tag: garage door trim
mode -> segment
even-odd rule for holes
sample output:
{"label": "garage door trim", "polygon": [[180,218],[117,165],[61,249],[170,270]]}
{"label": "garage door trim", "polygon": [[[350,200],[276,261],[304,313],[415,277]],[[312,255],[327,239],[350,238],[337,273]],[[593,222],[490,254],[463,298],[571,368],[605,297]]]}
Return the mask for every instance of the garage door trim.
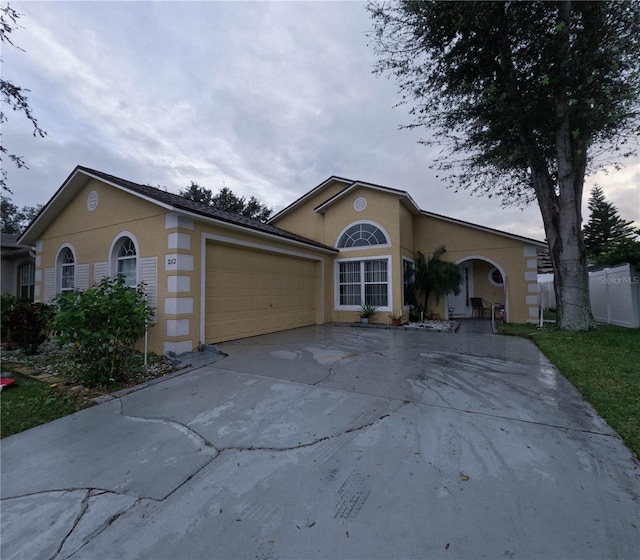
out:
{"label": "garage door trim", "polygon": [[202,233],[201,246],[201,268],[200,272],[201,276],[200,297],[200,344],[204,343],[205,339],[205,315],[206,281],[207,268],[206,259],[206,253],[207,241],[216,241],[228,244],[270,252],[310,260],[319,261],[321,265],[321,301],[322,309],[325,310],[324,291],[324,258],[315,254],[285,249],[265,244],[258,243],[210,233]]}

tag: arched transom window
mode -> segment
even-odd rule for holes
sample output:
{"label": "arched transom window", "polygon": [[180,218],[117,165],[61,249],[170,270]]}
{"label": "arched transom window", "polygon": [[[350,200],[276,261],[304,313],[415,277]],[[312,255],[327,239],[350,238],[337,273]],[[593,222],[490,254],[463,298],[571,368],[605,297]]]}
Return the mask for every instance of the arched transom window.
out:
{"label": "arched transom window", "polygon": [[388,241],[382,230],[373,224],[367,223],[359,223],[351,226],[342,234],[338,242],[337,247],[342,248],[360,247],[380,245],[387,245]]}

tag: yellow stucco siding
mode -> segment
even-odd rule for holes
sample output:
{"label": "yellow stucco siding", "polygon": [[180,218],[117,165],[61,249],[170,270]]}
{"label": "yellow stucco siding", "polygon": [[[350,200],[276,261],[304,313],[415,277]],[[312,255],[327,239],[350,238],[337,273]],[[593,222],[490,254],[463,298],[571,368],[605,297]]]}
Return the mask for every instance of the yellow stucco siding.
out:
{"label": "yellow stucco siding", "polygon": [[345,189],[347,185],[343,182],[337,181],[332,181],[304,200],[292,211],[274,221],[273,225],[291,232],[297,233],[315,241],[331,246],[333,245],[333,241],[326,238],[326,232],[324,224],[325,216],[313,210],[327,200]]}
{"label": "yellow stucco siding", "polygon": [[[156,322],[149,332],[149,349],[157,353],[190,351],[201,343],[202,306],[200,299],[204,274],[201,261],[204,238],[230,239],[234,247],[267,247],[271,255],[310,255],[314,273],[313,286],[316,300],[313,305],[314,323],[326,322],[325,305],[330,295],[326,282],[330,274],[330,255],[303,244],[294,244],[279,239],[173,212],[155,203],[94,180],[89,180],[44,231],[38,240],[39,300],[45,300],[45,276],[51,282],[52,274],[56,274],[56,258],[62,246],[72,247],[76,262],[76,270],[83,268],[83,286],[76,286],[83,290],[99,280],[96,271],[108,275],[112,274],[110,250],[117,236],[126,232],[134,238],[138,247],[138,270],[142,259],[157,258],[156,275]],[[87,200],[91,192],[97,193],[97,204],[91,212],[87,205]],[[60,287],[56,284],[53,289],[50,284],[46,295],[51,298]]]}
{"label": "yellow stucco siding", "polygon": [[399,221],[400,235],[399,242],[404,255],[408,256],[415,251],[414,222],[414,216],[406,207],[399,203]]}
{"label": "yellow stucco siding", "polygon": [[[130,233],[138,244],[138,260],[163,255],[167,242],[167,235],[158,235],[159,230],[164,233],[164,216],[166,211],[152,203],[132,196],[92,179],[83,187],[42,234],[37,245],[38,270],[36,286],[40,301],[44,300],[46,291],[51,295],[59,290],[57,278],[52,279],[55,285],[46,289],[46,269],[56,271],[56,257],[63,246],[71,247],[75,256],[76,282],[80,282],[79,271],[84,270],[81,288],[89,287],[101,279],[96,276],[96,263],[104,263],[101,269],[108,275],[112,275],[110,250],[117,237],[124,232]],[[159,258],[157,267],[156,316],[156,325],[149,330],[150,349],[161,353],[163,336],[159,327],[164,318],[161,304],[166,294],[166,282],[161,281],[161,262]],[[90,211],[87,204],[88,197],[93,192],[98,194],[95,210]]]}
{"label": "yellow stucco siding", "polygon": [[[535,242],[419,212],[405,194],[381,187],[332,180],[303,198],[273,225],[333,247],[347,227],[359,222],[375,224],[386,234],[388,244],[346,247],[336,253],[266,233],[165,207],[168,198],[143,189],[133,194],[113,185],[79,174],[69,184],[62,197],[55,198],[48,216],[32,234],[36,242],[36,301],[49,301],[59,289],[56,258],[63,245],[74,249],[77,287],[83,290],[105,276],[113,275],[116,261],[111,253],[117,238],[126,233],[136,241],[138,262],[137,281],[150,278],[155,287],[156,324],[150,331],[149,348],[157,353],[190,351],[201,343],[252,335],[255,329],[251,322],[254,309],[262,318],[261,333],[301,324],[356,321],[361,297],[383,299],[381,286],[386,286],[387,303],[371,322],[389,323],[389,314],[403,312],[403,258],[414,259],[418,250],[427,255],[443,244],[446,248],[445,258],[473,272],[470,297],[477,296],[493,303],[504,303],[510,321],[521,322],[535,318],[537,312],[536,255]],[[469,315],[467,297],[452,302],[443,297],[436,310],[444,317],[452,307]],[[495,265],[506,280],[504,287],[497,286],[488,278]],[[342,265],[344,298],[340,301],[340,262],[359,263],[355,268]],[[383,266],[369,260],[386,260],[386,279]],[[273,318],[268,315],[266,305],[274,306]],[[235,321],[235,325],[225,332],[225,324]],[[220,318],[209,316],[220,311]]]}
{"label": "yellow stucco siding", "polygon": [[[532,301],[534,294],[528,294],[528,284],[524,277],[526,272],[535,274],[535,268],[527,269],[527,263],[532,259],[525,256],[523,248],[527,245],[523,241],[470,226],[423,215],[416,221],[415,234],[416,248],[426,254],[433,252],[439,245],[445,245],[447,251],[444,257],[448,260],[459,263],[474,257],[485,259],[486,264],[480,264],[479,260],[474,260],[474,292],[478,297],[491,296],[484,298],[492,302],[503,302],[507,304],[509,320],[513,322],[524,322],[530,319],[529,308],[536,304],[527,305],[527,295]],[[498,287],[490,286],[486,278],[492,262],[503,270],[506,277],[508,301],[501,300]],[[438,310],[442,315],[445,303],[441,301]]]}

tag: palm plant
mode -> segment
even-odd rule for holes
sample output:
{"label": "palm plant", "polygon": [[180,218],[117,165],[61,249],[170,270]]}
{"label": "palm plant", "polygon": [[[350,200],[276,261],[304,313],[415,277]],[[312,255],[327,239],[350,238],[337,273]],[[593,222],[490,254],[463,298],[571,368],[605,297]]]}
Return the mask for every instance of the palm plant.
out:
{"label": "palm plant", "polygon": [[414,269],[413,284],[416,301],[418,301],[421,295],[424,299],[424,309],[426,309],[431,295],[435,296],[435,307],[439,304],[440,297],[450,293],[459,295],[463,278],[459,269],[455,264],[442,258],[446,250],[444,245],[437,248],[431,256],[427,257],[422,253],[418,251]]}

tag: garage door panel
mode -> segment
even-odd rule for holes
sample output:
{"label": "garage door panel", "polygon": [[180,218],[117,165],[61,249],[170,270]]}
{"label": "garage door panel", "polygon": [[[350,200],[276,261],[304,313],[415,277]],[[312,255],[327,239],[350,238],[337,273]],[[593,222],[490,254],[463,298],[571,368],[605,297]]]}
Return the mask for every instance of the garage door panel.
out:
{"label": "garage door panel", "polygon": [[207,247],[207,269],[205,303],[205,338],[207,343],[213,343],[315,324],[315,262],[294,257],[211,243]]}

